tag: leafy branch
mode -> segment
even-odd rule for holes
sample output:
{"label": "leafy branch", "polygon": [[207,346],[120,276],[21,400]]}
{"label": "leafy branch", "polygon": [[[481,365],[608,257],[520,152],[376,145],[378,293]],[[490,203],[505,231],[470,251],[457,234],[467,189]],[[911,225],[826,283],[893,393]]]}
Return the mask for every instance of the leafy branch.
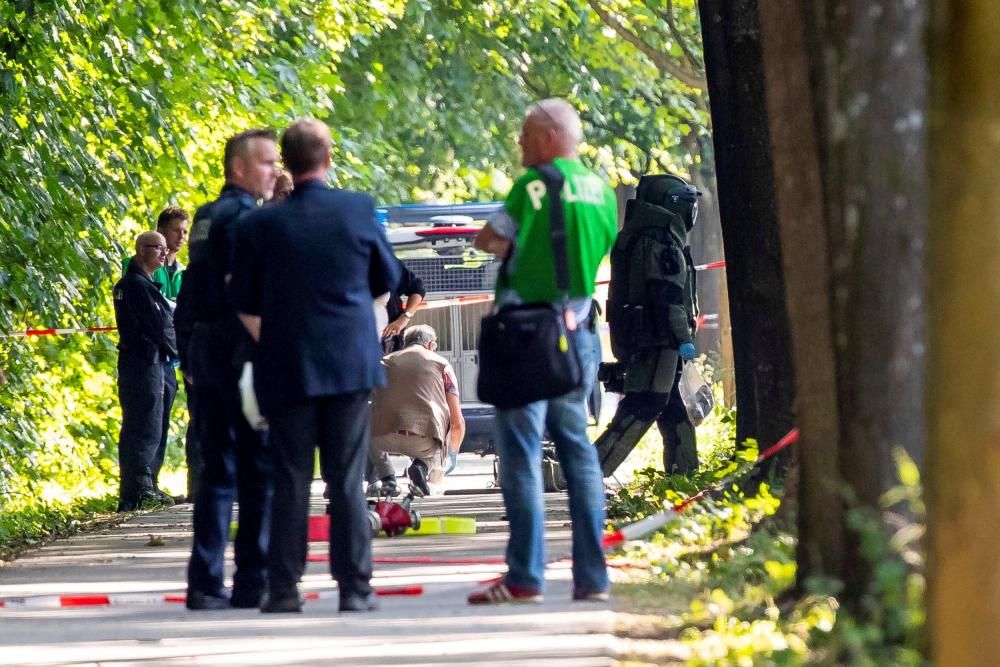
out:
{"label": "leafy branch", "polygon": [[598,0],[587,0],[588,5],[593,9],[605,24],[611,28],[624,39],[642,52],[662,71],[693,88],[704,90],[708,86],[704,74],[677,64],[661,51],[651,45],[627,27],[616,17],[603,7]]}

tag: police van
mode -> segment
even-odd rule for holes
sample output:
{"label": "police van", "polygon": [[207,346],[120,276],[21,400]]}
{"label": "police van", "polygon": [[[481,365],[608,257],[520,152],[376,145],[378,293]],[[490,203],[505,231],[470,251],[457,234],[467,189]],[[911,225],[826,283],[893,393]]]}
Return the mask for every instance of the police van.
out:
{"label": "police van", "polygon": [[438,353],[451,363],[457,375],[463,415],[466,421],[466,434],[461,451],[484,455],[494,453],[493,430],[494,408],[479,401],[476,392],[479,365],[478,348],[480,322],[493,306],[492,297],[500,262],[494,255],[477,250],[471,246],[475,236],[488,218],[503,205],[499,202],[452,205],[402,205],[379,208],[377,213],[397,257],[422,280],[426,289],[426,306],[419,309],[411,323],[432,325],[438,336]]}

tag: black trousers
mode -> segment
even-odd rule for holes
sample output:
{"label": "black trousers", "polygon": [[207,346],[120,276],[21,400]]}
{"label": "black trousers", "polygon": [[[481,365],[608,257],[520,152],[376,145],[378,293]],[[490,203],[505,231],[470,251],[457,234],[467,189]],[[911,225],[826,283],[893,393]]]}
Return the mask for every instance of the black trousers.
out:
{"label": "black trousers", "polygon": [[196,382],[196,412],[203,464],[194,508],[192,553],[188,568],[188,589],[219,596],[224,587],[225,555],[235,499],[239,502],[238,527],[234,547],[236,569],[233,578],[233,589],[251,595],[264,590],[266,581],[266,552],[270,525],[272,474],[266,434],[253,430],[243,416],[235,376],[229,382],[214,384]]}
{"label": "black trousers", "polygon": [[118,360],[118,395],[122,410],[122,424],[119,437],[119,456],[120,476],[119,511],[129,511],[135,509],[142,496],[153,491],[153,467],[157,448],[161,440],[164,382],[164,364],[160,362],[151,362],[122,351]]}
{"label": "black trousers", "polygon": [[178,385],[175,368],[165,364],[163,368],[164,382],[162,404],[162,424],[160,441],[154,455],[151,467],[153,486],[158,490],[158,476],[164,461],[168,440],[172,409],[178,389]]}
{"label": "black trousers", "polygon": [[311,398],[268,414],[275,467],[274,514],[282,519],[272,526],[268,555],[268,577],[272,597],[279,598],[293,594],[306,566],[310,487],[313,477],[315,448],[319,447],[322,473],[329,486],[330,530],[330,569],[342,595],[370,595],[372,570],[371,531],[362,484],[368,453],[370,422],[369,391]]}

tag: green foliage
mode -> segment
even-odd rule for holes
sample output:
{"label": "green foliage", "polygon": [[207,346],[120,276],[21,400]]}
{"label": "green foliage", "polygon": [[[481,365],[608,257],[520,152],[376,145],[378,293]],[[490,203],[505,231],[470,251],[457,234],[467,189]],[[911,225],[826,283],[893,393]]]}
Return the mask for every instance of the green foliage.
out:
{"label": "green foliage", "polygon": [[0,513],[0,563],[12,559],[21,550],[38,546],[56,537],[68,535],[89,524],[109,517],[115,510],[118,501],[116,495],[107,495],[100,497],[87,497],[67,503],[55,502],[35,503],[17,511]]}
{"label": "green foliage", "polygon": [[[815,651],[827,660],[856,665],[923,665],[922,652],[925,648],[923,633],[925,621],[924,601],[925,591],[924,559],[920,544],[925,532],[925,516],[919,472],[915,464],[902,448],[896,448],[894,454],[900,483],[882,496],[880,512],[860,505],[849,498],[848,525],[860,537],[862,554],[874,571],[869,590],[864,594],[858,615],[840,612],[833,632],[813,636]],[[836,587],[836,582],[812,581],[807,583],[813,591],[824,592]]]}
{"label": "green foliage", "polygon": [[[0,332],[30,328],[104,325],[113,321],[109,293],[134,234],[151,226],[159,209],[170,203],[192,208],[221,186],[221,145],[228,135],[252,125],[281,125],[297,115],[326,115],[346,93],[336,72],[341,54],[351,41],[369,38],[402,12],[402,2],[320,2],[307,5],[280,0],[250,3],[225,0],[216,3],[73,0],[3,3],[0,9],[0,217]],[[0,364],[10,380],[0,393],[0,500],[6,508],[43,496],[49,480],[73,489],[112,473],[116,437],[113,336],[80,337],[30,342],[0,339]]]}
{"label": "green foliage", "polygon": [[[919,541],[923,534],[923,505],[917,468],[900,450],[896,454],[901,483],[882,497],[882,513],[856,506],[849,510],[849,523],[861,539],[863,553],[875,571],[872,586],[864,598],[862,614],[853,616],[836,603],[841,582],[811,579],[799,599],[778,603],[793,589],[796,573],[794,536],[784,531],[781,523],[760,521],[776,511],[778,503],[765,484],[752,496],[731,489],[693,507],[650,539],[627,547],[628,562],[638,567],[614,585],[620,608],[658,614],[663,637],[682,641],[688,665],[921,665],[924,581]],[[704,468],[693,479],[667,478],[653,470],[643,470],[615,501],[620,511],[631,511],[626,522],[656,510],[660,499],[674,502],[713,480],[722,470],[707,472]]]}
{"label": "green foliage", "polygon": [[[228,135],[253,126],[283,126],[294,117],[310,115],[330,121],[335,143],[331,181],[371,192],[382,201],[493,199],[503,194],[519,168],[516,138],[525,105],[543,96],[564,95],[580,108],[587,126],[586,159],[620,183],[652,169],[686,168],[700,158],[687,139],[708,136],[704,91],[667,74],[663,64],[701,72],[696,2],[674,0],[669,13],[653,2],[411,0],[302,2],[298,0],[172,0],[14,0],[0,3],[0,310],[0,331],[112,324],[110,293],[137,232],[150,228],[160,208],[176,204],[191,210],[211,198],[221,185],[221,148]],[[115,334],[40,339],[0,339],[0,364],[9,382],[0,388],[0,507],[10,512],[36,501],[100,493],[116,474],[116,442],[120,415],[115,394]],[[645,52],[610,28],[607,19],[650,40]],[[168,462],[180,461],[176,441],[168,451]],[[179,409],[174,437],[183,433]]]}

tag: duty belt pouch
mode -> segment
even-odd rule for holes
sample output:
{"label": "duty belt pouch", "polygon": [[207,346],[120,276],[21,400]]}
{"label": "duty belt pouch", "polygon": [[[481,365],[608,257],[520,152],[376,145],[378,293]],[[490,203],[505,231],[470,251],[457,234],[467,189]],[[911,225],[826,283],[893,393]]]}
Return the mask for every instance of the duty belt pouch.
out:
{"label": "duty belt pouch", "polygon": [[[501,409],[517,408],[536,401],[557,398],[583,385],[583,375],[579,359],[565,326],[565,300],[561,306],[545,302],[504,306],[482,319],[479,346],[480,363],[477,390],[480,399]],[[556,267],[556,281],[558,289],[565,294],[569,283],[564,220],[560,194],[563,183],[562,175],[551,165],[537,167],[546,183],[550,206],[550,228]]]}

